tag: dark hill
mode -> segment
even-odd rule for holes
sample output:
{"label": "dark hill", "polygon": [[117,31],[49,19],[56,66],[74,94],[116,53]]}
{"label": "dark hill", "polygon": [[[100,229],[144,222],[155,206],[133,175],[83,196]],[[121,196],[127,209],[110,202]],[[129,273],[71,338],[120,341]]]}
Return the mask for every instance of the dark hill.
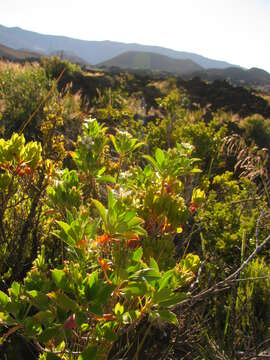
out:
{"label": "dark hill", "polygon": [[0,44],[0,58],[7,60],[16,61],[20,61],[28,59],[38,59],[40,58],[40,54],[31,51],[23,50],[15,50],[4,45]]}
{"label": "dark hill", "polygon": [[97,65],[103,67],[115,67],[127,69],[135,69],[157,71],[167,72],[176,74],[180,75],[189,74],[193,72],[202,70],[202,67],[197,64],[191,60],[173,59],[163,55],[147,52],[140,52],[130,51],[115,57],[109,60]]}
{"label": "dark hill", "polygon": [[226,80],[232,83],[236,84],[263,85],[270,85],[270,74],[262,69],[256,68],[252,68],[248,70],[234,67],[231,67],[226,69],[213,69],[203,70],[193,73],[191,77],[199,77],[204,80],[212,81],[219,80]]}
{"label": "dark hill", "polygon": [[267,118],[270,118],[270,107],[268,102],[260,96],[258,96],[251,91],[241,86],[234,86],[224,80],[216,80],[210,83],[206,83],[199,78],[195,78],[187,81],[178,78],[177,84],[179,88],[185,88],[192,102],[198,104],[202,107],[209,106],[212,111],[222,110],[234,113],[244,117],[257,113],[262,115]]}

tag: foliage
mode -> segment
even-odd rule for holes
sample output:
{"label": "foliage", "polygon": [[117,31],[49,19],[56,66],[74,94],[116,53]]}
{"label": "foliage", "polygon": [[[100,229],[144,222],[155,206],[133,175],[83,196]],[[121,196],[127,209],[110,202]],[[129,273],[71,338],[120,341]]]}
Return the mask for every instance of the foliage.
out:
{"label": "foliage", "polygon": [[[244,353],[246,357],[256,355],[269,338],[269,297],[269,249],[260,246],[268,244],[269,228],[269,190],[267,170],[262,177],[238,176],[238,161],[232,161],[232,149],[241,149],[227,139],[236,138],[248,148],[240,133],[262,146],[261,139],[268,134],[266,120],[255,116],[236,124],[229,114],[222,113],[208,114],[206,109],[190,110],[190,103],[186,93],[177,88],[174,79],[156,85],[153,78],[148,86],[162,88],[163,97],[150,100],[156,102],[155,118],[150,121],[141,107],[135,110],[146,117],[135,120],[134,106],[144,106],[142,99],[144,92],[138,84],[147,84],[146,79],[137,79],[135,75],[117,75],[118,88],[100,91],[84,121],[76,114],[82,105],[79,98],[69,92],[59,92],[52,80],[64,70],[71,77],[78,72],[84,77],[83,71],[66,62],[44,59],[43,68],[27,66],[24,70],[7,70],[1,73],[1,96],[4,101],[2,113],[6,129],[5,138],[0,139],[0,270],[1,277],[0,310],[1,342],[4,346],[16,332],[30,341],[43,359],[109,359],[117,348],[118,358],[144,358],[148,335],[158,329],[171,331],[170,347],[165,349],[168,356],[176,341],[182,352],[174,354],[176,358],[214,358],[216,354],[233,359]],[[13,131],[26,122],[37,108],[36,115],[24,130],[25,135]],[[265,149],[257,149],[257,153],[248,152],[250,164]],[[43,103],[51,88],[47,103]],[[132,84],[137,91],[133,94],[131,90]],[[258,136],[257,127],[264,132]],[[24,92],[24,86],[33,90]],[[41,141],[29,141],[32,137]],[[268,165],[266,155],[263,164]],[[164,355],[154,352],[155,357]],[[231,133],[235,126],[237,134]]]}
{"label": "foliage", "polygon": [[[13,134],[10,140],[0,139],[0,161],[1,171],[0,175],[1,203],[0,225],[1,231],[1,273],[3,273],[8,279],[12,272],[14,277],[18,277],[23,272],[22,265],[29,259],[33,260],[36,255],[38,243],[40,208],[40,200],[42,196],[45,180],[44,175],[46,171],[46,164],[42,164],[41,153],[42,149],[40,144],[35,142],[30,142],[25,145],[25,139],[23,135]],[[16,263],[10,260],[15,257],[19,258]]]}
{"label": "foliage", "polygon": [[64,74],[70,76],[74,73],[77,72],[81,73],[81,69],[80,66],[71,63],[67,61],[62,60],[58,57],[54,56],[55,57],[47,58],[43,58],[42,60],[42,64],[48,78],[53,79],[57,78],[62,72],[66,73]]}
{"label": "foliage", "polygon": [[244,130],[244,134],[245,138],[249,141],[253,140],[259,147],[263,148],[267,147],[269,150],[270,138],[270,126],[267,120],[265,119],[260,115],[253,115],[242,120],[240,125],[243,130]]}
{"label": "foliage", "polygon": [[[5,128],[5,134],[8,139],[14,131],[17,132],[21,130],[26,122],[39,106],[50,89],[51,83],[46,76],[44,69],[38,66],[34,67],[27,66],[22,71],[12,71],[11,69],[7,69],[0,73],[0,98],[3,102],[4,110],[2,113],[2,121]],[[42,106],[36,113],[32,121],[24,133],[27,139],[40,139],[39,134],[37,132],[44,115]]]}
{"label": "foliage", "polygon": [[[192,280],[197,267],[198,257],[175,263],[173,267],[161,272],[155,259],[148,255],[143,261],[143,248],[139,247],[145,236],[153,236],[152,228],[144,228],[144,219],[137,216],[137,211],[144,212],[150,205],[157,220],[163,223],[162,228],[156,230],[155,236],[164,235],[184,221],[186,212],[183,198],[178,198],[177,192],[182,186],[178,178],[194,171],[193,164],[196,159],[189,159],[191,148],[187,145],[182,146],[178,144],[176,149],[167,152],[157,149],[155,157],[145,156],[153,166],[153,170],[149,167],[145,177],[155,177],[156,189],[161,187],[161,198],[151,198],[150,187],[142,198],[144,202],[143,208],[108,189],[107,209],[102,202],[103,197],[91,200],[94,208],[87,202],[83,207],[81,197],[83,187],[79,181],[80,173],[85,173],[86,186],[89,177],[96,181],[107,170],[103,166],[109,153],[104,151],[108,141],[105,128],[98,124],[96,120],[85,121],[83,140],[79,139],[74,159],[79,171],[65,169],[60,180],[48,188],[47,206],[57,210],[61,214],[55,234],[67,247],[65,254],[66,259],[61,267],[49,268],[45,258],[45,247],[35,262],[34,266],[24,280],[24,286],[14,282],[8,297],[2,292],[1,310],[6,314],[2,320],[9,325],[10,316],[16,327],[26,329],[25,335],[35,339],[47,347],[53,340],[56,352],[61,343],[65,353],[71,345],[65,340],[72,328],[78,328],[78,340],[83,351],[86,345],[82,339],[85,335],[93,347],[114,340],[121,326],[135,322],[147,315],[152,322],[158,318],[165,319],[177,324],[177,317],[168,309],[186,297],[186,292],[174,292]],[[139,148],[142,145],[128,135],[120,133],[118,137],[110,136],[113,146],[120,156],[119,163],[123,157]],[[4,159],[8,159],[16,140],[24,146],[24,138],[14,134],[12,139],[3,147]],[[37,151],[34,158],[24,157],[24,162],[35,168],[37,164]],[[25,149],[16,148],[21,153],[33,153],[30,148],[37,145],[29,143]],[[89,205],[93,216],[85,216],[85,211]],[[101,186],[96,183],[95,197],[100,192]],[[36,310],[32,316],[28,313],[33,306]],[[18,166],[12,163],[11,172]],[[170,205],[164,208],[164,201]],[[134,186],[138,186],[135,178]]]}

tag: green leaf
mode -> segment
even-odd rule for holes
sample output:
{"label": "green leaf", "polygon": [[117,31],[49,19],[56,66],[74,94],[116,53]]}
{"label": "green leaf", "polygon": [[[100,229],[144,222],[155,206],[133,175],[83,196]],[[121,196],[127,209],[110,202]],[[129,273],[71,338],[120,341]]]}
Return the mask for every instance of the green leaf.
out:
{"label": "green leaf", "polygon": [[157,263],[154,258],[151,257],[150,260],[150,267],[154,269],[158,274],[159,272],[159,267]]}
{"label": "green leaf", "polygon": [[125,222],[129,223],[129,221],[131,221],[135,216],[136,218],[136,210],[130,210],[132,211],[127,211],[125,215],[124,220]]}
{"label": "green leaf", "polygon": [[98,176],[96,180],[99,182],[114,183],[112,184],[116,183],[116,181],[115,177],[114,177],[110,175],[104,175],[102,176]]}
{"label": "green leaf", "polygon": [[62,237],[58,235],[60,234],[55,234],[56,236],[62,240],[68,245],[72,247],[74,247],[75,244],[76,246],[76,241],[74,237],[71,235],[75,235],[72,231],[72,229],[70,225],[62,221],[57,221],[57,223],[64,232],[65,236]]}
{"label": "green leaf", "polygon": [[165,288],[162,289],[156,292],[155,293],[153,297],[153,302],[156,304],[160,304],[158,303],[166,301],[171,298],[172,293],[171,289]]}
{"label": "green leaf", "polygon": [[90,288],[94,287],[92,286],[98,282],[98,272],[97,270],[92,273],[91,274],[88,281],[88,285]]}
{"label": "green leaf", "polygon": [[3,323],[4,323],[8,326],[13,326],[17,325],[17,324],[16,320],[12,317],[6,312],[0,312],[0,324]]}
{"label": "green leaf", "polygon": [[108,207],[109,211],[113,210],[114,209],[117,202],[117,201],[113,195],[112,191],[110,190],[112,189],[109,189],[108,194]]}
{"label": "green leaf", "polygon": [[107,328],[102,330],[104,331],[103,334],[104,338],[109,341],[112,342],[116,341],[118,337],[117,338],[117,334],[111,329]]}
{"label": "green leaf", "polygon": [[144,168],[143,172],[146,177],[148,177],[152,175],[153,173],[153,172],[152,168],[150,164],[147,164]]}
{"label": "green leaf", "polygon": [[146,268],[138,271],[130,276],[130,279],[135,280],[143,280],[145,279],[150,282],[153,280],[157,280],[161,278],[161,276],[158,272],[151,268]]}
{"label": "green leaf", "polygon": [[47,310],[43,311],[40,311],[34,315],[35,320],[46,326],[54,321],[55,317],[55,316],[51,311]]}
{"label": "green leaf", "polygon": [[176,315],[172,312],[168,310],[159,310],[158,312],[161,319],[165,320],[177,326],[179,325],[179,323]]}
{"label": "green leaf", "polygon": [[160,167],[161,167],[165,159],[165,156],[163,151],[159,148],[157,148],[155,152],[155,156],[156,160]]}
{"label": "green leaf", "polygon": [[164,273],[163,273],[162,277],[159,282],[159,290],[161,290],[166,287],[169,283],[169,282],[174,275],[174,270],[170,270],[166,272]]}
{"label": "green leaf", "polygon": [[88,322],[88,318],[86,312],[84,311],[77,311],[75,315],[76,319],[76,323],[81,327],[82,325],[87,323]]}
{"label": "green leaf", "polygon": [[191,170],[192,175],[193,174],[200,173],[203,171],[198,168],[195,168]]}
{"label": "green leaf", "polygon": [[186,299],[187,296],[186,293],[173,293],[167,300],[161,301],[159,303],[160,306],[165,307],[169,307],[178,304],[185,299]]}
{"label": "green leaf", "polygon": [[128,224],[131,229],[132,226],[132,228],[143,223],[144,222],[143,219],[136,216],[134,217],[128,221]]}
{"label": "green leaf", "polygon": [[102,203],[101,203],[97,200],[94,199],[92,200],[95,206],[99,212],[100,215],[106,227],[107,221],[107,211],[105,207],[104,207]]}
{"label": "green leaf", "polygon": [[28,291],[27,293],[31,300],[31,303],[39,309],[42,310],[46,310],[48,307],[50,301],[49,297],[42,293],[34,290],[32,291]]}
{"label": "green leaf", "polygon": [[145,295],[147,291],[147,287],[145,283],[146,282],[140,282],[136,281],[138,282],[131,282],[127,287],[122,289],[123,293],[124,293],[128,296],[134,296],[132,295],[140,296]]}
{"label": "green leaf", "polygon": [[32,299],[36,299],[38,297],[39,293],[37,290],[29,290],[31,291],[27,291],[27,295]]}
{"label": "green leaf", "polygon": [[105,172],[106,168],[104,165],[101,169],[100,168],[97,174],[97,176],[100,176]]}
{"label": "green leaf", "polygon": [[94,304],[89,307],[89,311],[96,315],[102,316],[103,312],[102,304]]}
{"label": "green leaf", "polygon": [[116,314],[122,315],[124,311],[124,306],[122,305],[118,302],[115,306],[114,311],[115,314],[118,315]]}
{"label": "green leaf", "polygon": [[66,234],[67,235],[69,235],[70,227],[70,225],[62,221],[57,221],[57,223]]}
{"label": "green leaf", "polygon": [[46,329],[41,333],[39,337],[39,341],[46,344],[49,340],[60,337],[58,336],[63,334],[61,334],[62,325],[61,327],[61,325],[57,325],[57,326],[50,327]]}
{"label": "green leaf", "polygon": [[96,360],[97,358],[97,347],[92,345],[90,345],[82,352],[78,358],[78,360]]}
{"label": "green leaf", "polygon": [[122,317],[122,320],[124,324],[129,324],[133,322],[133,321],[138,319],[140,316],[140,311],[138,310],[131,310],[129,311],[124,313]]}
{"label": "green leaf", "polygon": [[52,353],[48,353],[46,359],[47,360],[60,360],[61,358],[57,355]]}
{"label": "green leaf", "polygon": [[74,312],[76,311],[77,307],[77,303],[65,294],[61,293],[56,295],[56,300],[59,306],[65,310],[70,310]]}
{"label": "green leaf", "polygon": [[143,158],[144,158],[150,162],[156,170],[160,170],[159,167],[158,163],[156,161],[152,156],[148,155],[144,155]]}
{"label": "green leaf", "polygon": [[52,271],[52,278],[58,288],[62,288],[63,286],[63,281],[65,277],[65,272],[63,270],[55,269],[53,270]]}
{"label": "green leaf", "polygon": [[118,154],[121,152],[116,141],[116,139],[114,135],[111,134],[109,135],[115,149]]}
{"label": "green leaf", "polygon": [[0,306],[2,309],[6,309],[5,308],[10,301],[9,297],[4,293],[5,292],[0,291]]}
{"label": "green leaf", "polygon": [[109,285],[104,282],[102,282],[97,294],[97,299],[100,304],[105,304],[110,296],[115,287],[114,285]]}
{"label": "green leaf", "polygon": [[142,258],[143,254],[143,250],[142,247],[140,247],[133,253],[132,260],[136,262],[140,262]]}
{"label": "green leaf", "polygon": [[94,271],[85,281],[85,295],[87,300],[90,301],[95,299],[97,294],[98,288],[99,279],[98,278],[98,271]]}
{"label": "green leaf", "polygon": [[132,150],[133,151],[142,146],[146,144],[143,142],[139,142],[135,145],[134,146]]}
{"label": "green leaf", "polygon": [[20,290],[20,284],[17,282],[13,282],[11,287],[13,295],[17,298],[19,296]]}

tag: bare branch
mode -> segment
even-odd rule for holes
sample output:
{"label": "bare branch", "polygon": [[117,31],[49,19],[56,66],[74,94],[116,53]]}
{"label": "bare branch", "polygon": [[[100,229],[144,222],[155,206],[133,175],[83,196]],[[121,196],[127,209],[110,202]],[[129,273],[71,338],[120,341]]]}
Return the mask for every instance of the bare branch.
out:
{"label": "bare branch", "polygon": [[256,256],[260,253],[270,240],[270,235],[268,235],[264,241],[259,245],[256,248],[252,253],[241,265],[236,271],[223,280],[215,284],[209,288],[202,291],[196,295],[192,295],[190,296],[175,307],[176,310],[183,307],[187,305],[194,304],[194,302],[199,302],[211,295],[220,292],[227,290],[231,288],[232,284],[234,284],[240,274]]}

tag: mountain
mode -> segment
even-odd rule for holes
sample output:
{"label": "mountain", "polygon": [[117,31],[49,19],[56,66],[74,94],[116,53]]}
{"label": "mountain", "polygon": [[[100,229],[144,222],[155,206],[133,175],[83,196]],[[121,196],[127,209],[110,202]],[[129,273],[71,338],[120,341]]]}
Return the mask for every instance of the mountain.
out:
{"label": "mountain", "polygon": [[28,58],[37,58],[43,55],[49,56],[53,55],[57,55],[67,60],[84,65],[93,64],[91,65],[116,66],[122,68],[158,70],[182,75],[191,78],[197,76],[204,80],[212,81],[217,80],[228,80],[232,83],[236,84],[263,85],[270,86],[270,74],[261,69],[255,68],[247,70],[237,66],[221,61],[210,59],[197,54],[185,52],[181,52],[166,48],[155,46],[151,46],[136,44],[128,44],[110,41],[90,41],[80,40],[62,36],[45,35],[29,31],[16,27],[11,28],[0,25],[0,56],[13,60],[22,60]]}
{"label": "mountain", "polygon": [[119,42],[107,41],[90,41],[80,40],[62,36],[45,35],[30,31],[24,30],[18,27],[11,27],[11,28],[0,25],[0,40],[2,44],[15,49],[24,48],[48,55],[56,51],[72,52],[90,64],[97,64],[108,60],[123,53],[130,51],[137,51],[154,53],[170,57],[176,59],[190,59],[205,69],[212,68],[218,68],[222,69],[233,66],[227,62],[210,59],[194,53],[176,51],[171,49],[155,46],[151,46],[136,44],[127,44]]}
{"label": "mountain", "polygon": [[204,69],[196,63],[191,60],[187,59],[174,59],[163,55],[147,52],[130,51],[117,56],[109,60],[99,64],[96,66],[103,67],[116,67],[128,69],[135,69],[157,71],[167,72],[176,74],[180,75],[189,74]]}
{"label": "mountain", "polygon": [[29,51],[25,50],[15,50],[1,44],[0,45],[0,58],[14,61],[17,61],[29,59],[37,59],[41,56],[40,55],[34,52]]}
{"label": "mountain", "polygon": [[132,51],[124,53],[97,65],[97,66],[110,68],[114,67],[123,69],[160,71],[163,72],[167,72],[182,76],[186,79],[190,79],[197,77],[207,81],[224,80],[237,85],[245,85],[259,86],[270,85],[270,73],[258,68],[245,69],[238,67],[231,67],[224,69],[204,69],[191,60],[174,59],[166,56],[147,52],[136,52]]}
{"label": "mountain", "polygon": [[257,68],[245,69],[232,67],[225,69],[210,69],[197,71],[189,75],[189,77],[199,77],[203,80],[211,81],[220,80],[226,80],[232,83],[237,84],[262,85],[270,85],[270,75],[267,71]]}

